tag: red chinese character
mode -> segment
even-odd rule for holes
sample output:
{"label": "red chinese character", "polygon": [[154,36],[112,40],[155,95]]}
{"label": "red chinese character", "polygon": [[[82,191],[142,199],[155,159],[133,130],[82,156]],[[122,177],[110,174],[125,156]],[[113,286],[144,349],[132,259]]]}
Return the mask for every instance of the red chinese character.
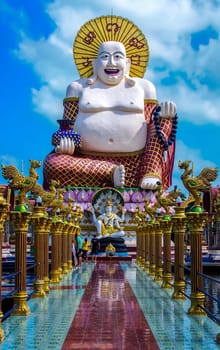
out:
{"label": "red chinese character", "polygon": [[91,65],[91,61],[88,59],[90,58],[82,57],[86,60],[81,64],[85,67],[87,67]]}
{"label": "red chinese character", "polygon": [[140,55],[135,54],[130,57],[131,63],[132,65],[136,65],[139,66],[140,64]]}
{"label": "red chinese character", "polygon": [[129,45],[132,46],[137,47],[135,48],[140,49],[144,47],[144,43],[143,43],[136,38],[131,38],[129,41]]}
{"label": "red chinese character", "polygon": [[117,23],[108,23],[106,26],[106,29],[108,32],[112,31],[113,28],[114,33],[117,33],[119,31],[120,27]]}
{"label": "red chinese character", "polygon": [[83,40],[86,44],[91,44],[94,40],[96,36],[95,33],[90,31],[87,35]]}

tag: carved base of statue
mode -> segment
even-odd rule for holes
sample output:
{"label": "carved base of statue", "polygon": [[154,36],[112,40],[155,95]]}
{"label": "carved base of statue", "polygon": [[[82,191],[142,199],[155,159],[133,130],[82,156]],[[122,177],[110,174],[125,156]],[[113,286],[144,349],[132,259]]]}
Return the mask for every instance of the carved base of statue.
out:
{"label": "carved base of statue", "polygon": [[111,243],[116,250],[114,251],[117,253],[126,253],[127,251],[127,247],[126,247],[124,239],[119,237],[119,238],[110,237],[110,236],[108,237],[104,237],[99,239],[100,245],[100,252],[104,252],[106,251],[106,247]]}

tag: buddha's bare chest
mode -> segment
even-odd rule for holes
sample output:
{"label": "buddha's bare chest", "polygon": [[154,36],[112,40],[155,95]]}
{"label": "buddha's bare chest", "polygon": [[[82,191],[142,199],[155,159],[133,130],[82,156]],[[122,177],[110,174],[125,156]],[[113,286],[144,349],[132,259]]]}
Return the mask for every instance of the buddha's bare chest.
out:
{"label": "buddha's bare chest", "polygon": [[95,88],[91,88],[87,87],[89,88],[84,89],[79,100],[79,108],[82,112],[87,113],[85,112],[100,111],[109,110],[124,111],[140,113],[144,111],[144,99],[143,92],[139,89],[134,87],[130,88],[122,89],[119,87],[110,88],[106,89]]}

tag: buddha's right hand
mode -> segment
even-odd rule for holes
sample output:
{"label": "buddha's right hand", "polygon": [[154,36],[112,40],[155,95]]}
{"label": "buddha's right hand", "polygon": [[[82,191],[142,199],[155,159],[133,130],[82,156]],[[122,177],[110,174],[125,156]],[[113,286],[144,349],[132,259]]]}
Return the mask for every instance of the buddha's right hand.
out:
{"label": "buddha's right hand", "polygon": [[56,153],[63,154],[67,154],[72,155],[74,152],[75,148],[74,141],[69,138],[65,137],[60,139],[60,144],[56,146],[55,151]]}

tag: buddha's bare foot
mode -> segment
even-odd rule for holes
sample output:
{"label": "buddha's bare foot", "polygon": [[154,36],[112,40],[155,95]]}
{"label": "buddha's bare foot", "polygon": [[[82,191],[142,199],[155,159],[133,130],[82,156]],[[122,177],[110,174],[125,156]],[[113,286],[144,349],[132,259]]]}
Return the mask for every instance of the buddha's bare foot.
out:
{"label": "buddha's bare foot", "polygon": [[140,187],[143,189],[152,190],[156,189],[158,185],[160,182],[159,176],[158,178],[153,176],[145,176],[144,178],[143,176],[142,182],[141,180]]}
{"label": "buddha's bare foot", "polygon": [[117,166],[114,170],[113,177],[114,187],[123,187],[125,183],[125,169],[123,165],[121,165]]}

